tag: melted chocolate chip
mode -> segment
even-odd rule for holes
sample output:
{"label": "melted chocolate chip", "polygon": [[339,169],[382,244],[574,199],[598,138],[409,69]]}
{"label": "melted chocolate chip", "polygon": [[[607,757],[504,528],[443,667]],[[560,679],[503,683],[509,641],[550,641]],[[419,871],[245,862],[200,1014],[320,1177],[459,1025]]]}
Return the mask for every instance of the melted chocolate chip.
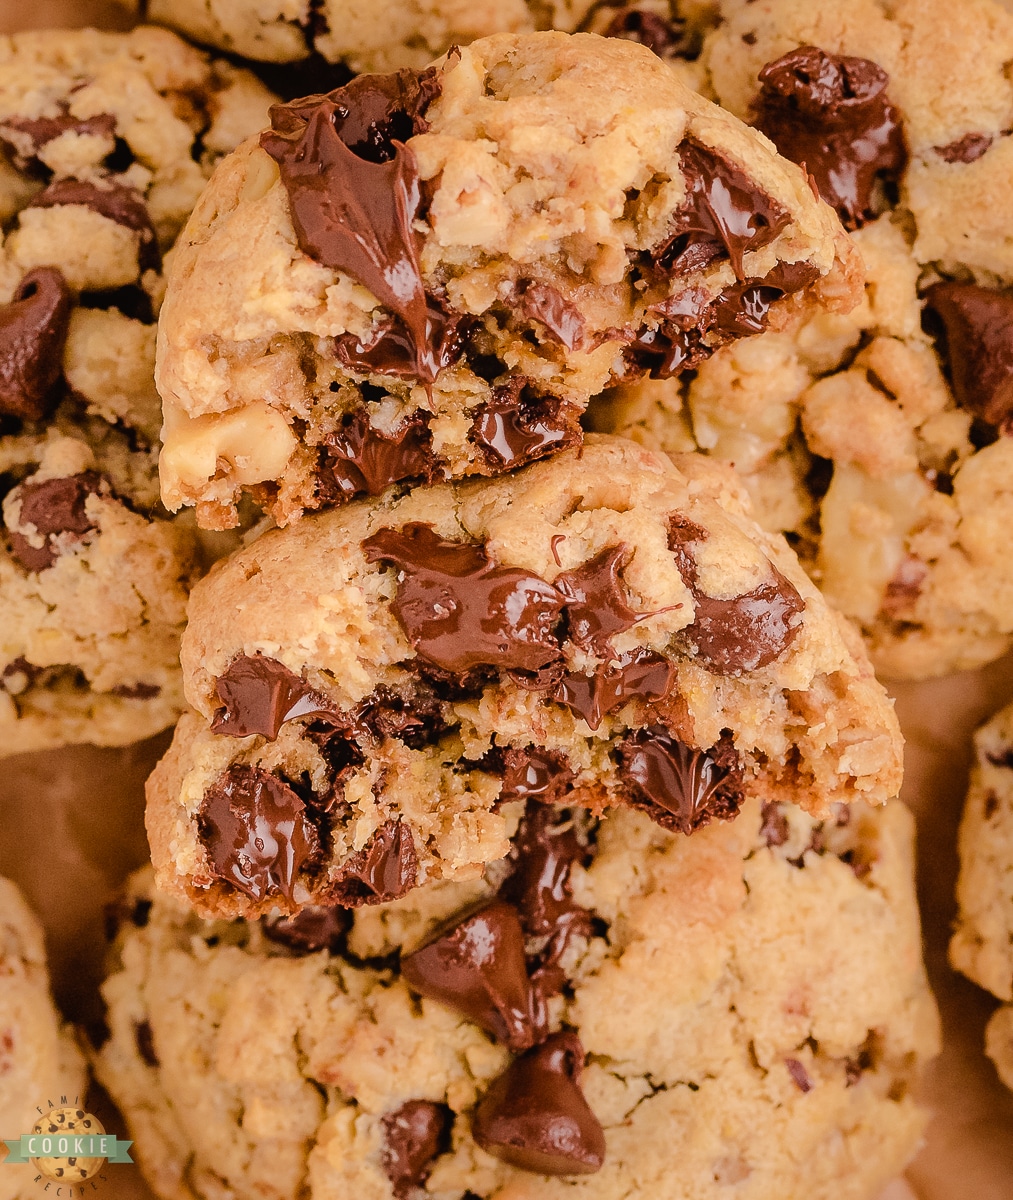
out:
{"label": "melted chocolate chip", "polygon": [[708,669],[719,675],[737,675],[759,669],[776,660],[794,640],[801,626],[805,603],[795,586],[770,563],[773,580],[759,585],[748,593],[726,599],[712,597],[699,590],[697,565],[688,547],[707,538],[706,531],[678,516],[670,518],[669,545],[677,566],[693,596],[696,608],[694,622],[683,631]]}
{"label": "melted chocolate chip", "polygon": [[635,611],[626,603],[625,590],[619,579],[619,569],[631,556],[626,546],[622,544],[602,551],[578,567],[558,574],[554,586],[565,597],[569,637],[577,646],[601,657],[609,652],[612,636],[627,630],[650,614]]}
{"label": "melted chocolate chip", "polygon": [[792,1058],[785,1058],[785,1065],[793,1081],[803,1094],[810,1092],[815,1087],[804,1065],[799,1060]]}
{"label": "melted chocolate chip", "polygon": [[256,901],[278,893],[291,900],[296,877],[302,868],[318,859],[320,852],[319,835],[307,818],[304,804],[297,794],[279,778],[261,769],[242,764],[232,764],[205,793],[198,820],[200,836],[216,875]]}
{"label": "melted chocolate chip", "polygon": [[388,822],[377,830],[364,848],[347,860],[342,869],[341,876],[329,889],[329,898],[339,905],[350,908],[383,903],[403,897],[416,885],[418,861],[414,840],[410,828],[399,820]]}
{"label": "melted chocolate chip", "polygon": [[469,437],[482,452],[487,462],[496,470],[512,469],[579,444],[582,437],[577,409],[557,398],[535,394],[524,378],[515,378],[502,386],[493,388],[492,399],[477,409]]}
{"label": "melted chocolate chip", "polygon": [[343,950],[347,933],[352,923],[352,915],[347,909],[340,907],[307,906],[292,916],[271,921],[265,920],[262,925],[264,935],[272,941],[284,945],[299,955],[305,955],[325,950],[330,954],[338,954]]}
{"label": "melted chocolate chip", "polygon": [[411,1100],[383,1118],[384,1146],[382,1159],[384,1171],[391,1183],[394,1196],[399,1200],[407,1200],[426,1180],[432,1162],[436,1157],[450,1149],[450,1133],[454,1115],[446,1105],[423,1100]]}
{"label": "melted chocolate chip", "polygon": [[582,349],[585,342],[585,322],[582,313],[574,303],[564,298],[556,288],[551,285],[530,281],[520,286],[520,310],[530,319],[536,320],[544,327],[551,338],[570,351]]}
{"label": "melted chocolate chip", "polygon": [[1007,436],[1013,435],[1013,293],[993,290],[969,283],[943,282],[930,287],[926,294],[926,313],[941,324],[952,389],[959,406]]}
{"label": "melted chocolate chip", "polygon": [[782,846],[788,839],[790,835],[790,829],[788,821],[779,804],[775,802],[765,802],[761,809],[762,822],[759,835],[763,837],[768,847]]}
{"label": "melted chocolate chip", "polygon": [[361,544],[369,562],[384,561],[398,567],[397,593],[391,609],[418,655],[439,667],[457,673],[488,664],[504,670],[538,671],[562,658],[556,631],[565,601],[558,591],[543,580],[520,569],[494,566],[481,545],[443,540],[427,524],[409,523],[401,529],[380,529]]}
{"label": "melted chocolate chip", "polygon": [[637,42],[646,46],[661,58],[685,57],[693,54],[694,48],[687,30],[686,22],[681,19],[667,20],[653,12],[630,6],[623,8],[612,20],[605,30],[605,36],[614,37]]}
{"label": "melted chocolate chip", "polygon": [[360,408],[344,417],[341,427],[327,437],[322,447],[319,473],[320,493],[325,502],[334,503],[364,493],[373,496],[381,494],[389,485],[406,480],[421,480],[430,483],[436,475],[437,461],[432,449],[432,437],[428,427],[428,414],[416,412],[389,435],[373,427],[365,408]]}
{"label": "melted chocolate chip", "polygon": [[688,138],[679,147],[680,165],[687,189],[686,200],[674,216],[667,240],[651,253],[660,269],[671,274],[682,274],[695,270],[723,254],[729,256],[737,278],[744,279],[743,258],[746,252],[758,250],[771,243],[789,223],[790,215],[773,197],[760,190],[742,169],[721,152]]}
{"label": "melted chocolate chip", "polygon": [[619,774],[633,790],[633,806],[645,810],[652,818],[665,827],[689,834],[709,823],[711,819],[732,819],[736,814],[742,797],[738,787],[740,771],[736,769],[737,757],[732,749],[721,746],[706,751],[689,747],[672,736],[666,728],[657,725],[639,730],[619,744]]}
{"label": "melted chocolate chip", "polygon": [[28,207],[43,208],[65,205],[83,206],[112,221],[139,234],[138,263],[140,271],[161,269],[162,262],[157,237],[144,199],[136,189],[107,181],[101,184],[68,178],[56,181],[32,198]]}
{"label": "melted chocolate chip", "polygon": [[472,1131],[477,1144],[489,1153],[519,1169],[543,1175],[560,1176],[596,1173],[604,1162],[606,1146],[603,1129],[586,1102],[579,1085],[584,1059],[584,1050],[576,1034],[561,1031],[517,1059],[491,1085],[474,1112]]}
{"label": "melted chocolate chip", "polygon": [[630,700],[657,701],[668,695],[675,678],[675,668],[669,660],[649,650],[641,649],[626,654],[600,668],[590,676],[566,672],[553,692],[552,698],[565,706],[586,722],[592,730],[596,730],[604,717],[620,708]]}
{"label": "melted chocolate chip", "polygon": [[523,748],[497,748],[481,762],[483,769],[491,769],[502,775],[502,785],[498,804],[536,798],[545,802],[556,801],[571,788],[573,773],[565,756],[560,752],[534,746]]}
{"label": "melted chocolate chip", "polygon": [[325,96],[315,96],[271,108],[272,129],[261,135],[261,146],[278,162],[300,248],[312,259],[347,274],[368,289],[394,315],[365,340],[343,334],[335,344],[340,361],[353,368],[416,378],[430,384],[459,351],[455,322],[424,289],[418,257],[418,239],[412,225],[419,214],[422,199],[416,159],[405,140],[428,129],[423,113],[442,88],[435,68],[418,73],[405,69],[390,75],[362,75]]}
{"label": "melted chocolate chip", "polygon": [[240,738],[257,734],[274,741],[285,722],[304,716],[330,712],[333,706],[327,698],[314,691],[305,681],[275,659],[258,654],[253,656],[240,655],[215,682],[217,696],[222,706],[216,710],[211,723],[211,733]]}
{"label": "melted chocolate chip", "polygon": [[993,135],[970,132],[946,145],[934,147],[934,152],[947,163],[956,164],[968,164],[977,161],[989,150],[995,139]]}
{"label": "melted chocolate chip", "polygon": [[493,901],[401,960],[401,973],[406,982],[423,996],[440,1001],[459,1012],[513,1050],[524,1050],[544,1038],[546,1017],[540,995],[531,985],[527,970],[524,936],[516,909],[502,901]]}
{"label": "melted chocolate chip", "polygon": [[10,303],[0,306],[0,414],[27,420],[40,420],[49,414],[56,400],[55,390],[62,373],[62,361],[72,305],[71,293],[60,271],[52,267],[40,267],[23,277]]}
{"label": "melted chocolate chip", "polygon": [[134,1025],[135,1043],[139,1054],[144,1063],[152,1068],[160,1067],[160,1061],[154,1047],[153,1032],[149,1020],[144,1020]]}
{"label": "melted chocolate chip", "polygon": [[67,132],[104,137],[114,137],[117,123],[115,116],[107,113],[99,114],[86,118],[80,118],[70,115],[68,104],[64,101],[59,104],[62,111],[57,117],[28,118],[16,116],[5,117],[0,123],[0,140],[13,150],[15,165],[22,170],[37,160],[38,151],[44,146]]}
{"label": "melted chocolate chip", "polygon": [[821,197],[836,210],[847,228],[858,228],[873,216],[873,190],[878,179],[896,183],[906,166],[907,154],[900,113],[885,94],[890,76],[871,60],[829,54],[813,46],[803,46],[767,64],[759,74],[761,89],[755,103],[756,123],[785,157],[805,167],[814,179]]}
{"label": "melted chocolate chip", "polygon": [[97,473],[88,471],[77,475],[35,481],[29,480],[20,487],[21,508],[19,522],[22,527],[33,526],[44,539],[42,547],[33,546],[24,534],[9,530],[12,554],[29,572],[40,572],[51,567],[67,544],[78,541],[94,527],[85,510],[87,497],[99,493],[102,481]]}

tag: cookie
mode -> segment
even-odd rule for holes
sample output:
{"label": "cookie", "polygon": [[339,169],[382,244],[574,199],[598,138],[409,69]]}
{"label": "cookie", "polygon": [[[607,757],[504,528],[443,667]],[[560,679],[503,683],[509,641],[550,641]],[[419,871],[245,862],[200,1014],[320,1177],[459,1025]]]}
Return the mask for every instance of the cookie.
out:
{"label": "cookie", "polygon": [[686,88],[666,65],[642,45],[616,38],[546,33],[483,39],[421,73],[361,76],[339,92],[272,109],[273,127],[222,163],[177,247],[160,324],[157,380],[165,411],[162,496],[170,510],[194,504],[201,527],[230,527],[239,497],[249,490],[279,523],[397,483],[500,473],[577,444],[586,400],[617,376],[678,372],[706,358],[717,347],[821,301],[847,309],[854,297],[853,253],[832,213],[816,201],[799,169],[777,158],[766,142]]}
{"label": "cookie", "polygon": [[891,703],[873,677],[855,632],[827,608],[783,542],[754,525],[732,474],[699,455],[673,462],[620,439],[591,438],[583,448],[497,479],[419,487],[404,497],[356,501],[262,536],[215,569],[192,596],[182,655],[189,712],[148,785],[148,832],[160,886],[188,899],[205,915],[247,915],[310,903],[375,903],[433,879],[467,879],[505,853],[520,798],[567,795],[594,810],[631,803],[683,834],[736,813],[744,797],[778,791],[818,814],[834,802],[864,798],[875,805],[896,794],[901,779],[901,743]]}
{"label": "cookie", "polygon": [[[65,1028],[51,998],[42,927],[13,883],[0,877],[0,1128],[11,1139],[30,1133],[47,1105],[85,1097],[86,1065],[69,1029]],[[35,1194],[37,1170],[30,1162],[23,1165],[3,1163],[0,1172],[0,1200],[20,1200]]]}
{"label": "cookie", "polygon": [[1005,1084],[1013,1090],[1013,923],[1013,705],[994,715],[975,735],[975,760],[960,830],[960,873],[957,886],[958,916],[949,958],[956,968],[1004,1002],[991,1018],[986,1034],[986,1048]]}
{"label": "cookie", "polygon": [[178,651],[187,593],[197,571],[198,544],[190,521],[171,520],[159,501],[157,471],[160,402],[154,386],[155,321],[164,285],[162,262],[216,160],[262,122],[271,97],[253,77],[201,54],[165,30],[140,28],[124,35],[85,30],[26,33],[0,39],[0,205],[6,230],[0,261],[0,755],[83,741],[124,745],[171,725],[183,707]]}
{"label": "cookie", "polygon": [[791,805],[747,800],[735,823],[715,823],[688,840],[630,809],[590,819],[586,812],[530,800],[508,855],[470,883],[433,883],[398,901],[360,910],[308,909],[295,918],[203,923],[139,876],[124,903],[113,971],[104,986],[111,1036],[95,1057],[96,1072],[125,1115],[144,1174],[158,1196],[360,1196],[378,1200],[422,1196],[542,1200],[565,1196],[716,1200],[733,1190],[745,1200],[780,1200],[787,1196],[872,1200],[915,1151],[927,1118],[914,1093],[922,1064],[938,1049],[937,1017],[924,975],[912,874],[912,816],[896,801],[879,810],[842,806],[823,824]]}
{"label": "cookie", "polygon": [[749,5],[731,0],[722,7],[725,20],[707,40],[701,60],[718,101],[771,137],[783,155],[806,164],[815,185],[853,231],[867,270],[866,299],[849,315],[818,316],[798,329],[764,336],[717,352],[685,387],[660,382],[606,397],[591,423],[599,429],[630,434],[652,445],[684,449],[696,445],[736,465],[754,496],[759,517],[768,528],[788,532],[830,602],[862,625],[878,672],[897,678],[923,678],[981,665],[1008,649],[1013,631],[1013,575],[1001,534],[1013,516],[1008,480],[1013,462],[1013,420],[1007,395],[1013,318],[1013,256],[1004,233],[1013,219],[1006,161],[1012,152],[1013,86],[1004,67],[1013,53],[1013,17],[990,0],[962,5],[958,31],[943,0],[863,1],[843,7],[832,0],[771,0]]}

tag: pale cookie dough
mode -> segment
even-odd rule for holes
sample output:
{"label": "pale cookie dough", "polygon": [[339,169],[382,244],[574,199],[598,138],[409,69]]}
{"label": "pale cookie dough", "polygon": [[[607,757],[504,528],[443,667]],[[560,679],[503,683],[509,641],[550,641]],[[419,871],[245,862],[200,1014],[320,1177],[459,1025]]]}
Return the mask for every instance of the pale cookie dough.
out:
{"label": "pale cookie dough", "polygon": [[877,671],[892,677],[921,678],[979,666],[1007,650],[1013,634],[1013,567],[1004,545],[1013,515],[1013,424],[1007,379],[1013,357],[1013,258],[1007,233],[1013,218],[1006,160],[1012,151],[1013,85],[1005,66],[1013,57],[1013,17],[990,0],[962,4],[957,25],[945,0],[862,1],[844,6],[833,0],[766,0],[750,5],[729,0],[701,58],[718,101],[775,136],[782,152],[821,174],[807,118],[787,107],[776,120],[758,99],[763,66],[803,46],[867,62],[846,68],[872,92],[876,71],[882,85],[864,114],[848,118],[824,161],[848,179],[849,130],[900,127],[904,150],[882,133],[882,177],[866,179],[835,199],[858,229],[854,237],[867,269],[866,299],[848,315],[821,315],[794,329],[741,342],[716,353],[686,386],[658,381],[603,397],[591,417],[591,426],[669,449],[702,448],[738,467],[765,527],[787,532],[830,603],[862,624]]}
{"label": "pale cookie dough", "polygon": [[359,77],[330,97],[273,109],[274,127],[222,163],[177,246],[160,324],[157,381],[165,413],[162,496],[170,510],[195,504],[200,526],[229,528],[239,496],[250,490],[281,524],[359,493],[379,494],[390,483],[503,472],[580,442],[579,418],[589,397],[620,377],[677,372],[706,358],[717,346],[823,304],[847,311],[858,294],[857,258],[832,213],[815,199],[802,173],[738,121],[687,89],[665,63],[636,42],[584,34],[545,33],[482,39],[425,73]]}
{"label": "pale cookie dough", "polygon": [[182,656],[189,712],[148,785],[148,832],[160,885],[211,915],[260,913],[276,904],[373,903],[435,878],[472,878],[505,851],[519,797],[569,794],[592,809],[631,803],[683,833],[734,815],[744,796],[778,793],[821,815],[832,802],[863,798],[876,805],[896,794],[901,778],[901,741],[891,702],[873,677],[855,630],[826,607],[782,539],[765,534],[748,518],[745,498],[730,471],[699,455],[671,461],[622,439],[591,437],[583,448],[498,479],[420,487],[404,498],[356,502],[265,534],[216,568],[192,594]]}
{"label": "pale cookie dough", "polygon": [[[564,1197],[651,1200],[873,1200],[916,1150],[927,1118],[915,1095],[921,1066],[938,1050],[937,1014],[925,979],[912,874],[913,820],[904,806],[842,808],[821,824],[792,806],[748,800],[737,822],[712,824],[690,840],[665,831],[636,811],[618,811],[597,821],[533,801],[511,857],[470,884],[433,884],[400,901],[354,912],[312,909],[289,921],[203,923],[139,875],[123,903],[112,973],[103,987],[111,1035],[94,1056],[95,1072],[124,1112],[146,1180],[163,1200],[290,1198],[560,1200]],[[496,930],[503,939],[478,962],[460,932]],[[562,1043],[572,1055],[566,1075],[538,1071]],[[459,952],[450,978],[439,967],[439,948],[457,945]],[[562,944],[547,980],[545,940]],[[564,1151],[552,1137],[552,1122],[573,1135]],[[503,1071],[515,1090],[504,1099]]]}
{"label": "pale cookie dough", "polygon": [[0,38],[0,209],[6,231],[0,258],[0,756],[75,742],[124,745],[171,725],[183,707],[178,650],[198,548],[191,521],[172,520],[159,502],[157,468],[160,404],[154,385],[155,320],[164,287],[162,261],[217,159],[262,124],[272,97],[253,76],[208,58],[165,30],[143,27],[125,35],[88,30],[27,33]]}
{"label": "pale cookie dough", "polygon": [[956,968],[1004,1002],[992,1017],[986,1031],[986,1049],[1005,1084],[1013,1090],[1013,705],[998,713],[974,735],[976,756],[960,831],[960,873],[957,888],[959,910],[956,931],[950,945],[950,960]]}
{"label": "pale cookie dough", "polygon": [[[11,1140],[29,1132],[50,1106],[74,1106],[84,1099],[87,1075],[84,1060],[69,1029],[65,1028],[51,998],[42,927],[13,883],[0,877],[0,1131]],[[26,1200],[37,1193],[37,1169],[30,1163],[19,1165],[0,1162],[0,1200]]]}

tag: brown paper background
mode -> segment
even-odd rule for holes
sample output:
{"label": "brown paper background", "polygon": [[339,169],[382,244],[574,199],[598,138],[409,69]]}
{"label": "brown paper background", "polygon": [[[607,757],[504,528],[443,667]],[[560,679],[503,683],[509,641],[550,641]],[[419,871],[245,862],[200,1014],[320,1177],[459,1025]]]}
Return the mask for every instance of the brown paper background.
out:
{"label": "brown paper background", "polygon": [[[984,1026],[996,1001],[949,969],[945,949],[954,913],[955,842],[969,765],[971,731],[997,708],[1013,700],[1013,655],[983,670],[925,684],[892,686],[907,743],[904,798],[918,816],[919,888],[929,973],[944,1018],[944,1051],[926,1080],[925,1098],[936,1113],[921,1151],[907,1175],[919,1200],[1011,1200],[1013,1196],[1013,1095],[1003,1088],[982,1051]],[[104,951],[103,911],[128,873],[148,859],[143,826],[143,780],[169,741],[165,735],[119,751],[85,747],[0,760],[0,872],[18,882],[45,925],[56,999],[69,1020],[89,1024],[102,1016],[98,991]],[[102,0],[0,0],[0,33],[20,28],[97,23],[109,28],[125,28],[130,21],[123,9]],[[100,1194],[110,1200],[152,1200],[135,1166],[110,1168]],[[107,1099],[96,1093],[89,1103],[121,1137],[126,1131]],[[890,1200],[908,1193],[903,1186],[890,1189]]]}

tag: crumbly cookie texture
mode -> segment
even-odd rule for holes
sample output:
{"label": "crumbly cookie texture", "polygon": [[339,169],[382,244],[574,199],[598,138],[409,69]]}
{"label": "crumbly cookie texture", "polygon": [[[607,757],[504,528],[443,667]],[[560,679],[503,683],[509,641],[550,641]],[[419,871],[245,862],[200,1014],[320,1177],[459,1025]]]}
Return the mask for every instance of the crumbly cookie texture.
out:
{"label": "crumbly cookie texture", "polygon": [[272,109],[274,126],[221,164],[176,249],[159,330],[157,381],[165,412],[162,495],[170,510],[194,504],[202,527],[229,527],[240,495],[251,490],[279,523],[396,482],[499,473],[580,442],[579,417],[589,397],[617,378],[681,371],[722,345],[822,303],[847,310],[858,295],[857,258],[832,213],[815,199],[802,173],[734,118],[690,91],[659,58],[635,42],[586,34],[544,33],[484,38],[423,73],[361,76],[329,96]]}
{"label": "crumbly cookie texture", "polygon": [[[712,825],[690,840],[661,829],[644,815],[624,809],[599,820],[532,800],[510,857],[470,884],[432,884],[399,901],[350,913],[322,908],[281,920],[200,922],[185,906],[151,890],[150,876],[140,875],[123,903],[113,971],[104,986],[111,1035],[94,1057],[95,1071],[126,1117],[144,1175],[160,1198],[359,1196],[374,1200],[422,1196],[547,1200],[568,1196],[717,1200],[731,1188],[746,1200],[872,1200],[917,1148],[926,1117],[914,1094],[920,1067],[938,1048],[937,1014],[924,975],[912,874],[912,816],[896,801],[877,811],[860,805],[820,824],[793,806],[749,800],[736,823]],[[493,957],[467,936],[492,929]],[[506,965],[507,929],[518,938],[517,958]]]}
{"label": "crumbly cookie texture", "polygon": [[[65,1027],[51,999],[42,928],[14,883],[0,877],[0,1126],[12,1138],[31,1131],[39,1116],[37,1106],[66,1099],[69,1104],[84,1096],[86,1084],[86,1065],[69,1029]],[[31,1165],[4,1164],[0,1176],[0,1200],[21,1200],[34,1194],[38,1171]]]}
{"label": "crumbly cookie texture", "polygon": [[196,574],[196,540],[191,521],[171,520],[159,501],[157,470],[160,403],[154,384],[155,321],[164,286],[161,263],[217,159],[262,124],[272,96],[250,75],[213,61],[163,29],[141,28],[124,35],[87,30],[28,33],[0,39],[0,207],[6,231],[0,259],[0,756],[73,742],[124,745],[171,725],[183,707],[178,651],[188,589]]}
{"label": "crumbly cookie texture", "polygon": [[901,741],[891,703],[874,678],[855,631],[828,609],[782,540],[763,533],[747,516],[746,500],[730,471],[698,455],[672,461],[625,440],[591,437],[583,448],[498,479],[420,487],[405,497],[356,502],[264,535],[215,569],[192,594],[182,656],[189,713],[148,785],[148,831],[160,885],[211,915],[261,913],[276,904],[371,903],[432,879],[473,877],[505,852],[520,798],[569,794],[592,809],[631,803],[686,834],[712,819],[731,819],[745,795],[785,794],[817,814],[834,802],[861,798],[879,804],[897,793],[901,777]]}
{"label": "crumbly cookie texture", "polygon": [[[851,226],[867,271],[866,297],[849,315],[826,314],[718,351],[685,387],[662,381],[605,396],[591,416],[592,427],[633,436],[649,445],[684,450],[696,445],[737,466],[754,498],[758,517],[767,528],[788,532],[830,603],[862,624],[877,671],[893,677],[922,678],[977,666],[1005,652],[1013,633],[1013,576],[1001,533],[1013,517],[1009,345],[1013,332],[1013,259],[1003,231],[1010,221],[1006,158],[1013,115],[1013,86],[1004,68],[1013,53],[1013,17],[990,0],[963,5],[959,38],[943,0],[863,1],[846,7],[822,0],[724,4],[725,21],[707,39],[702,60],[718,100],[771,136],[783,155],[808,162],[827,198]],[[825,93],[802,83],[822,73]],[[867,168],[852,147],[863,137]],[[841,101],[844,77],[855,97]]]}

